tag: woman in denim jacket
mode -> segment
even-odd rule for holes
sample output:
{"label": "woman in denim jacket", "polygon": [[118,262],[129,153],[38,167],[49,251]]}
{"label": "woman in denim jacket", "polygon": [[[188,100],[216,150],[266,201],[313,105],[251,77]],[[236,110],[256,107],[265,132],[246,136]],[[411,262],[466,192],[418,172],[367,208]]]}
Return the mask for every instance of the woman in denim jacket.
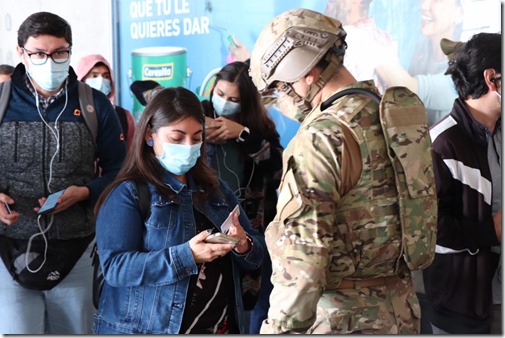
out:
{"label": "woman in denim jacket", "polygon": [[[225,232],[221,225],[238,202],[232,191],[216,177],[214,172],[205,163],[202,144],[204,137],[204,116],[202,107],[197,97],[186,88],[165,88],[153,98],[144,111],[137,126],[132,146],[124,165],[117,178],[104,192],[97,203],[96,237],[101,266],[105,279],[93,332],[100,334],[127,334],[230,333],[245,333],[244,314],[240,288],[239,269],[251,270],[260,267],[266,249],[263,238],[251,226],[242,209],[239,216],[234,214],[227,234],[240,240],[237,244],[215,244],[204,241],[213,232]],[[150,214],[144,221],[139,206],[139,195],[136,182],[147,182],[150,195]]]}

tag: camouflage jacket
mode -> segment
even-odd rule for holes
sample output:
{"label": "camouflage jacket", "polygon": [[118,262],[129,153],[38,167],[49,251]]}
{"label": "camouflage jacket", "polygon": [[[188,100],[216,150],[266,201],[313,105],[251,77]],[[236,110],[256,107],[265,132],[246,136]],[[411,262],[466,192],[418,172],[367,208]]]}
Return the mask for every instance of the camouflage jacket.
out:
{"label": "camouflage jacket", "polygon": [[[392,166],[388,157],[378,113],[378,105],[366,97],[350,95],[337,100],[331,107],[322,112],[317,108],[308,115],[284,152],[284,170],[276,217],[265,233],[267,246],[272,259],[274,288],[271,295],[269,315],[261,330],[262,334],[294,332],[329,333],[371,332],[378,333],[418,333],[419,305],[413,289],[409,271],[401,257],[401,230],[398,207],[398,198]],[[395,299],[384,300],[380,294],[358,295],[354,289],[347,293],[336,289],[343,278],[363,279],[394,275],[400,272],[405,276]],[[380,307],[385,314],[356,314],[353,309],[367,306]],[[371,80],[349,86],[378,92]],[[405,317],[397,320],[393,314],[397,311],[405,312]],[[401,308],[393,309],[392,301]]]}

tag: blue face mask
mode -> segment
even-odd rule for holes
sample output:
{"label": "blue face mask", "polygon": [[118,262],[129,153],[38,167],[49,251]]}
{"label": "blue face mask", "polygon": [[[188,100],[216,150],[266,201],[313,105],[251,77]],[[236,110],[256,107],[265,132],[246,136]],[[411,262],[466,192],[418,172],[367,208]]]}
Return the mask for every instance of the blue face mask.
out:
{"label": "blue face mask", "polygon": [[48,59],[43,65],[35,65],[32,63],[28,71],[28,75],[42,88],[48,91],[53,91],[57,89],[65,80],[68,76],[70,60],[60,64],[55,63],[52,59]]}
{"label": "blue face mask", "polygon": [[167,143],[162,143],[163,151],[162,156],[156,156],[156,157],[164,168],[170,172],[175,175],[182,175],[186,173],[195,166],[196,162],[200,155],[200,150],[202,143],[190,145]]}
{"label": "blue face mask", "polygon": [[238,113],[240,109],[240,105],[239,103],[226,100],[219,96],[214,94],[212,97],[212,100],[213,106],[216,112],[219,116],[229,116]]}
{"label": "blue face mask", "polygon": [[85,83],[89,85],[91,87],[100,91],[106,95],[107,97],[111,92],[111,80],[107,79],[100,76],[99,77],[89,78],[85,80]]}

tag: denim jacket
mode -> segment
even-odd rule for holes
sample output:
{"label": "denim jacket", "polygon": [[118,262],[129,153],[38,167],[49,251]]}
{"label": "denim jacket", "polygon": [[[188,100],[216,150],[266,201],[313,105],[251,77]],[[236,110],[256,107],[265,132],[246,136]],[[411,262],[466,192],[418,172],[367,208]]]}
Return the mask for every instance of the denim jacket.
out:
{"label": "denim jacket", "polygon": [[[194,183],[190,176],[187,186],[168,173],[163,180],[176,194],[176,200],[172,200],[160,195],[153,185],[148,184],[151,200],[150,214],[144,222],[139,209],[137,186],[130,181],[123,182],[112,191],[102,206],[97,216],[96,231],[97,243],[101,266],[106,280],[100,298],[94,328],[94,333],[171,334],[178,334],[181,324],[191,275],[199,273],[189,245],[189,240],[196,235],[193,206],[205,215],[218,230],[238,201],[229,187],[220,182],[223,195],[197,204],[192,201]],[[252,228],[242,209],[239,222],[254,242],[252,248],[248,253],[241,255],[231,250],[235,298],[235,313],[240,333],[245,333],[244,311],[242,302],[239,269],[248,270],[257,269],[261,265],[266,249],[264,238]]]}

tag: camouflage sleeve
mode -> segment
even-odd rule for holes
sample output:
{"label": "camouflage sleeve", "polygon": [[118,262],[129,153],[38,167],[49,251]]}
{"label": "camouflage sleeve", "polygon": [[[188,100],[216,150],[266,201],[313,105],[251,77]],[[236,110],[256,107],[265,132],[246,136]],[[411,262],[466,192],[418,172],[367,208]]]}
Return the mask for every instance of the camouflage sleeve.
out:
{"label": "camouflage sleeve", "polygon": [[[273,269],[272,280],[274,287],[270,297],[270,307],[267,320],[264,321],[261,330],[261,334],[296,333],[304,333],[315,321],[318,301],[325,286],[326,272],[329,265],[329,253],[334,245],[334,223],[335,207],[339,204],[341,180],[340,176],[342,144],[338,131],[328,137],[329,129],[324,133],[309,129],[295,135],[286,151],[286,166],[277,207],[277,215],[265,233],[268,249],[271,256]],[[297,208],[290,206],[291,201],[295,199],[299,191]],[[286,214],[285,209],[291,209]]]}

